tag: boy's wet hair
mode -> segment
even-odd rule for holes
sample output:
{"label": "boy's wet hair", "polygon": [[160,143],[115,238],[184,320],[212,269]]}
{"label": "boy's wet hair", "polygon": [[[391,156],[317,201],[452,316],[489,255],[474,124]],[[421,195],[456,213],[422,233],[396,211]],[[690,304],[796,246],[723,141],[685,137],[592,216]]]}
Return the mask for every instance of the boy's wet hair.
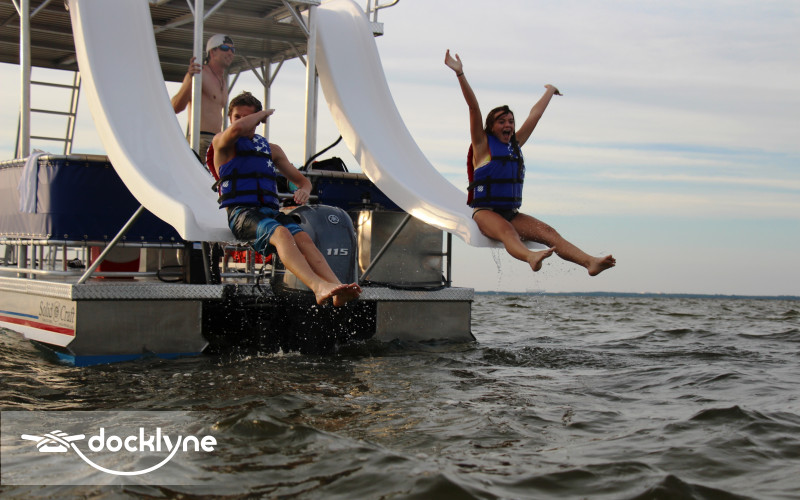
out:
{"label": "boy's wet hair", "polygon": [[232,114],[234,108],[240,106],[249,106],[254,108],[255,112],[259,112],[263,109],[262,105],[259,99],[253,96],[250,92],[244,91],[232,99],[229,105],[228,116]]}

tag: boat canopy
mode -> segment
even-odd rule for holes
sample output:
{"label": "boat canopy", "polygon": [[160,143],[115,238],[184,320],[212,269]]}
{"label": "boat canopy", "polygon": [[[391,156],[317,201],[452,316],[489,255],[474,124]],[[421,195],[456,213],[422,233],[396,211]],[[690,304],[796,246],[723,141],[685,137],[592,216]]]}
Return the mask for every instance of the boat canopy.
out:
{"label": "boat canopy", "polygon": [[[407,213],[439,229],[458,235],[471,246],[499,246],[480,232],[463,200],[463,192],[443,177],[426,158],[407,129],[391,95],[373,37],[383,31],[376,18],[377,10],[396,4],[369,0],[365,12],[353,0],[220,0],[206,9],[203,0],[174,0],[109,3],[99,0],[68,0],[72,10],[68,17],[61,2],[44,1],[34,6],[32,0],[15,0],[23,13],[17,33],[23,77],[32,64],[74,70],[79,59],[96,125],[109,157],[124,183],[143,206],[176,229],[188,241],[223,241],[231,235],[224,216],[217,208],[214,197],[188,148],[177,148],[183,138],[163,89],[163,80],[181,80],[192,54],[202,57],[204,41],[214,34],[224,33],[233,37],[237,52],[230,74],[252,69],[265,86],[264,106],[269,107],[269,85],[284,61],[298,56],[306,65],[305,161],[316,151],[317,88],[321,82],[328,106],[345,143],[371,181]],[[192,101],[191,148],[198,150],[200,88],[196,74]],[[8,26],[14,16],[6,4],[0,4]],[[29,137],[29,127],[21,120],[21,144]],[[23,92],[21,110],[30,109]],[[140,38],[142,43],[133,47],[128,41]],[[59,43],[63,51],[48,48]],[[150,39],[150,22],[155,36]],[[57,20],[46,21],[51,13]],[[542,247],[529,241],[530,247]]]}
{"label": "boat canopy", "polygon": [[[231,35],[236,47],[236,56],[227,72],[234,79],[229,82],[232,88],[240,74],[251,70],[264,87],[263,102],[268,106],[270,86],[285,61],[297,58],[307,67],[315,67],[315,26],[308,14],[321,4],[321,0],[137,0],[148,4],[159,62],[164,81],[178,82],[183,79],[192,56],[203,59],[206,40],[215,34]],[[17,157],[26,157],[30,152],[30,67],[38,67],[79,72],[68,1],[38,0],[13,0],[0,3],[0,62],[21,65],[20,136],[18,140]],[[306,72],[305,158],[316,151],[317,80],[314,71]],[[190,128],[190,143],[197,152],[199,144],[199,86],[195,85],[192,102],[192,121]],[[384,26],[376,21],[378,10],[395,5],[400,0],[389,0],[381,5],[380,0],[366,0],[366,11],[371,17],[372,30],[376,36],[382,34]],[[71,151],[71,133],[67,132],[65,151],[65,155]],[[80,79],[76,76],[75,90],[80,87]],[[195,11],[203,12],[203,16],[195,16]],[[74,122],[75,108],[70,113]]]}
{"label": "boat canopy", "polygon": [[[231,35],[236,46],[237,56],[229,69],[231,75],[304,56],[307,52],[308,34],[293,18],[308,7],[319,5],[320,0],[205,0],[204,41],[214,34],[221,33]],[[62,0],[32,1],[30,3],[30,60],[33,67],[78,71],[69,12]],[[150,0],[150,9],[161,68],[165,81],[182,81],[194,47],[194,1],[180,0]],[[0,62],[20,65],[20,17],[13,2],[0,2]],[[377,35],[382,32],[382,25],[372,23]]]}

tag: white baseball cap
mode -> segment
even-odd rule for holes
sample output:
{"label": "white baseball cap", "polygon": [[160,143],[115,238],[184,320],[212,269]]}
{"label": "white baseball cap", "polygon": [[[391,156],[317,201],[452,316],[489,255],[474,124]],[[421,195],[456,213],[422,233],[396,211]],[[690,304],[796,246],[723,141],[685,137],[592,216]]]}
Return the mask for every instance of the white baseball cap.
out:
{"label": "white baseball cap", "polygon": [[211,50],[220,46],[224,44],[233,44],[233,41],[230,36],[222,34],[216,34],[208,39],[206,47],[206,52],[210,52]]}

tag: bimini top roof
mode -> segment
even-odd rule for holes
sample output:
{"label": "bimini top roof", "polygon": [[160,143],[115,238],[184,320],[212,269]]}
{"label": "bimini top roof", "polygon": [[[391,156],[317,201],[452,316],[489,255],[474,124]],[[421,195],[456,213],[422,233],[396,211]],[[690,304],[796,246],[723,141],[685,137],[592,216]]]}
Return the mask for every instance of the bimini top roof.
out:
{"label": "bimini top roof", "polygon": [[[307,36],[304,28],[295,22],[289,8],[301,13],[310,5],[319,5],[321,0],[205,0],[206,13],[212,12],[204,22],[203,49],[209,36],[220,33],[230,35],[233,39],[237,50],[236,57],[228,71],[232,74],[302,56],[307,53]],[[75,71],[77,67],[70,17],[62,0],[31,0],[30,40],[32,66]],[[194,1],[180,0],[149,0],[150,9],[159,57],[164,79],[168,81],[182,81],[193,50],[194,18],[189,6]],[[19,64],[20,19],[13,1],[7,0],[0,3],[0,62]],[[373,30],[380,34],[381,25],[373,25]],[[109,20],[109,22],[126,22],[123,20]]]}

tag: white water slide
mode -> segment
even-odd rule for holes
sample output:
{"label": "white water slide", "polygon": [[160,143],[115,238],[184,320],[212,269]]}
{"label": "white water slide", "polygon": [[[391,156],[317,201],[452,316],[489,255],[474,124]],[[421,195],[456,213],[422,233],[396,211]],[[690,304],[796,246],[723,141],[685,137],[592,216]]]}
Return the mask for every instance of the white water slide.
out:
{"label": "white water slide", "polygon": [[174,227],[181,237],[190,241],[227,241],[235,239],[228,227],[225,212],[218,209],[217,196],[210,188],[214,179],[201,168],[185,137],[171,105],[159,63],[148,1],[69,0],[69,6],[76,52],[82,81],[96,128],[107,154],[117,173],[136,199],[151,212]]}
{"label": "white water slide", "polygon": [[[199,167],[173,112],[160,69],[147,1],[70,0],[69,4],[79,66],[94,121],[109,158],[123,181],[140,203],[157,216],[173,226],[184,239],[192,241],[225,241],[233,239],[223,212],[217,208],[216,195],[210,189],[212,177]],[[498,246],[480,233],[465,202],[466,193],[447,181],[429,162],[410,135],[394,103],[386,81],[369,21],[360,7],[350,0],[333,0],[318,7],[317,67],[324,94],[340,133],[364,172],[383,192],[408,213],[475,246]]]}

